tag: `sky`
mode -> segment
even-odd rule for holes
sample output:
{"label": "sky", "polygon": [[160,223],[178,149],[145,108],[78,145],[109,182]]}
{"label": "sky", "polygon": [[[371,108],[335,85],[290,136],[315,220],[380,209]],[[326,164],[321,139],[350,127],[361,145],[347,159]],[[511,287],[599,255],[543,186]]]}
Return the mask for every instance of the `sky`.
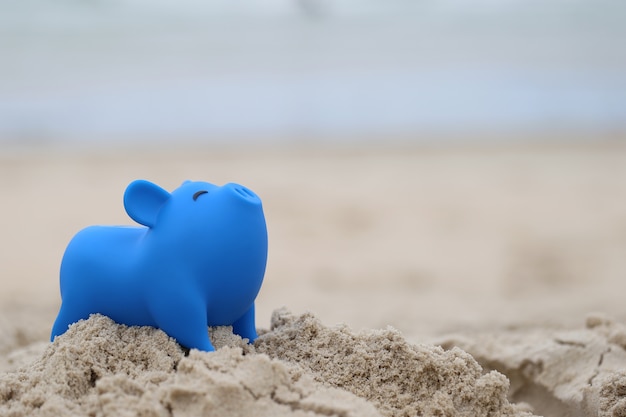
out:
{"label": "sky", "polygon": [[192,138],[209,141],[224,138],[406,136],[441,133],[472,136],[472,132],[565,131],[618,131],[626,128],[626,3],[615,0],[480,0],[398,1],[301,0],[181,1],[149,0],[86,1],[0,0],[0,141],[13,142],[143,140],[154,138]]}

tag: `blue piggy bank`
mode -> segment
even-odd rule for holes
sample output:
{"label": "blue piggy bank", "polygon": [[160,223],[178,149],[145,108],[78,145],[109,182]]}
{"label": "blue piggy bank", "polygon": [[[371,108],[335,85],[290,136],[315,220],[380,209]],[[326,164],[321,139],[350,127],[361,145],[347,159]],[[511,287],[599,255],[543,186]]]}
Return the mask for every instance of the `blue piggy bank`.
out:
{"label": "blue piggy bank", "polygon": [[71,324],[94,313],[106,315],[118,323],[129,325],[153,326],[161,329],[185,347],[208,351],[214,350],[208,336],[208,326],[232,325],[234,333],[253,342],[256,338],[254,302],[263,281],[267,257],[267,230],[260,198],[248,188],[232,183],[218,186],[205,182],[187,182],[171,193],[148,181],[136,180],[127,187],[124,196],[124,206],[129,216],[144,227],[120,226],[90,226],[77,233],[67,247],[61,264],[60,281],[62,304],[52,330],[51,339],[64,333]]}

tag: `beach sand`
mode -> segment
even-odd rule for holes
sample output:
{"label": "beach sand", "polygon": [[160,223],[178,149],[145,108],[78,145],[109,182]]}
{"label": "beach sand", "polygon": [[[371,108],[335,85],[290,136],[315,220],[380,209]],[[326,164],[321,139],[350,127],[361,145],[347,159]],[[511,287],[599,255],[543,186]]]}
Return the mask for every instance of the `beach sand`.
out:
{"label": "beach sand", "polygon": [[[554,143],[413,146],[316,147],[252,149],[185,147],[175,149],[60,150],[55,148],[3,149],[0,155],[0,189],[3,196],[0,223],[0,415],[224,415],[335,415],[340,416],[469,415],[626,416],[626,310],[622,303],[626,282],[626,147],[623,141]],[[212,330],[217,353],[186,352],[158,329],[122,327],[99,315],[80,323],[53,343],[47,341],[59,305],[58,266],[68,240],[80,229],[91,224],[131,224],[122,207],[122,194],[128,182],[143,177],[173,190],[185,179],[243,183],[262,197],[267,218],[270,248],[265,282],[257,300],[257,322],[261,335],[254,345],[247,345],[224,327]]]}

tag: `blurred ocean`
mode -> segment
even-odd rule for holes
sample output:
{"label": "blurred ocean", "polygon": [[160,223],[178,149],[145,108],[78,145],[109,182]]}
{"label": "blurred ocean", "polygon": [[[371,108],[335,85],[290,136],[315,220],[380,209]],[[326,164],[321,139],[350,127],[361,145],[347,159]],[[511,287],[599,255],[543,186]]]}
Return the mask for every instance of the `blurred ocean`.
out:
{"label": "blurred ocean", "polygon": [[140,140],[182,138],[203,140],[336,137],[412,135],[439,133],[546,131],[623,131],[626,127],[626,0],[228,0],[211,1],[189,0],[0,0],[0,142],[19,142]]}

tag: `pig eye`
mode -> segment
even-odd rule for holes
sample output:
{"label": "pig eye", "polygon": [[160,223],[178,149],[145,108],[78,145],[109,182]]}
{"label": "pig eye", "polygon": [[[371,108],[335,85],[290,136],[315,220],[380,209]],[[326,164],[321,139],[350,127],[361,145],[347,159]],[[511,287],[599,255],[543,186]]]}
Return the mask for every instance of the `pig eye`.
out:
{"label": "pig eye", "polygon": [[209,192],[205,190],[201,190],[196,192],[193,194],[193,200],[196,201],[199,196],[203,194],[207,193]]}

